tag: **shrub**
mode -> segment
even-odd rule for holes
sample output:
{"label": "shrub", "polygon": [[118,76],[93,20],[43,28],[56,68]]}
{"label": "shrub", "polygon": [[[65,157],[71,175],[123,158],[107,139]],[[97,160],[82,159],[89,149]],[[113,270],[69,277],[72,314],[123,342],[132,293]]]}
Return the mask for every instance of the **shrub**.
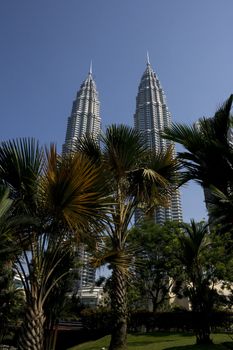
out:
{"label": "shrub", "polygon": [[145,311],[138,311],[131,314],[129,325],[129,330],[137,332],[144,330],[148,332],[159,330],[170,331],[170,330],[179,331],[192,331],[201,327],[207,316],[209,320],[212,330],[219,330],[224,331],[229,328],[232,323],[233,319],[233,313],[225,312],[214,312],[204,317],[201,313],[196,313],[189,311],[182,310],[184,311],[168,312],[160,312],[156,313]]}
{"label": "shrub", "polygon": [[98,308],[100,309],[85,309],[80,312],[80,316],[82,323],[84,327],[85,328],[89,330],[97,330],[106,334],[110,333],[112,329],[113,320],[111,312],[109,310],[102,308]]}

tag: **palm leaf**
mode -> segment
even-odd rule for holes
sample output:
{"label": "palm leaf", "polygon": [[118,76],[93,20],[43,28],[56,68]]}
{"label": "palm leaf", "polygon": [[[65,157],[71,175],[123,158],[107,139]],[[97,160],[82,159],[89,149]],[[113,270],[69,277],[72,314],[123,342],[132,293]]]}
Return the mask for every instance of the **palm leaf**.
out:
{"label": "palm leaf", "polygon": [[60,157],[57,153],[55,147],[51,146],[50,151],[47,151],[47,167],[45,171],[45,175],[43,185],[43,196],[45,196],[45,205],[53,217],[59,218],[70,226],[70,228],[78,227],[82,228],[86,228],[88,222],[98,225],[103,220],[106,207],[106,199],[104,185],[101,181],[101,177],[100,168],[96,166],[84,155],[77,153],[72,156]]}
{"label": "palm leaf", "polygon": [[211,216],[211,223],[217,225],[217,229],[219,233],[226,232],[231,232],[232,234],[233,216],[233,193],[231,189],[230,188],[227,194],[226,194],[221,191],[215,187],[211,185],[210,190],[212,195],[209,200],[208,202],[208,206]]}
{"label": "palm leaf", "polygon": [[196,264],[198,258],[200,254],[210,243],[208,236],[208,224],[201,222],[197,223],[192,219],[190,224],[182,224],[181,226],[182,230],[180,232],[178,238],[181,249],[177,254],[181,262],[188,268],[192,269],[193,265]]}
{"label": "palm leaf", "polygon": [[13,200],[9,198],[9,188],[7,188],[0,186],[0,220],[7,212],[10,208],[12,204]]}
{"label": "palm leaf", "polygon": [[39,146],[38,142],[33,139],[25,138],[4,142],[2,142],[0,146],[0,180],[2,184],[8,186],[14,199],[17,199],[23,206],[24,210],[31,211],[35,211],[36,201],[36,196],[38,181],[43,165],[43,151]]}
{"label": "palm leaf", "polygon": [[233,169],[233,150],[230,136],[231,116],[230,114],[233,98],[232,94],[222,107],[218,109],[213,118],[201,118],[197,123],[192,126],[189,126],[181,124],[172,124],[171,128],[166,128],[163,137],[178,143],[185,147],[186,151],[178,153],[178,157],[184,169],[181,178],[181,183],[184,183],[192,179],[201,184],[204,188],[209,187],[212,185],[224,192],[229,188],[229,183],[231,182]]}
{"label": "palm leaf", "polygon": [[90,135],[86,135],[79,139],[78,139],[76,143],[74,148],[73,153],[77,153],[76,152],[84,154],[95,163],[96,163],[100,164],[102,156],[100,146],[98,140]]}
{"label": "palm leaf", "polygon": [[115,176],[117,178],[124,176],[126,172],[135,167],[135,164],[141,159],[145,152],[146,148],[143,141],[141,134],[134,129],[123,125],[113,125],[107,128],[106,135],[103,135],[101,139],[103,143],[103,154],[104,162],[106,165]]}

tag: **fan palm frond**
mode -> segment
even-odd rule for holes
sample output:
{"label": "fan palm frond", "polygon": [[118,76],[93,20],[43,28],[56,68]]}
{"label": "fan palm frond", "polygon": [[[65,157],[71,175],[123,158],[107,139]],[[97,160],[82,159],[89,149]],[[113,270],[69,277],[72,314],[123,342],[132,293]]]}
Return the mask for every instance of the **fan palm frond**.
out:
{"label": "fan palm frond", "polygon": [[182,176],[182,183],[191,179],[196,181],[201,184],[204,188],[212,186],[216,187],[225,193],[232,179],[233,167],[233,152],[230,127],[232,118],[230,113],[231,111],[233,99],[233,95],[231,95],[225,103],[218,109],[213,118],[201,118],[197,123],[192,126],[190,126],[179,124],[172,124],[171,128],[166,128],[164,132],[163,137],[178,143],[185,147],[186,151],[178,153],[178,157],[184,169]]}
{"label": "fan palm frond", "polygon": [[51,146],[50,151],[47,151],[47,159],[48,165],[45,174],[43,185],[43,192],[45,196],[45,204],[52,215],[62,220],[67,222],[70,228],[86,228],[87,222],[89,222],[97,225],[99,220],[99,222],[103,221],[104,213],[106,209],[106,195],[104,185],[101,181],[101,177],[100,168],[92,163],[86,156],[79,153],[75,154],[75,155],[63,158],[58,155],[55,147]]}
{"label": "fan palm frond", "polygon": [[105,164],[116,177],[124,176],[127,171],[134,168],[145,152],[146,148],[143,141],[141,134],[134,129],[128,127],[124,125],[112,125],[106,129],[106,134],[102,136],[103,147],[103,156]]}
{"label": "fan palm frond", "polygon": [[43,151],[39,146],[38,142],[33,139],[19,139],[2,142],[0,146],[0,176],[1,180],[19,192],[27,189],[35,183],[35,178],[40,174],[41,168],[43,164]]}
{"label": "fan palm frond", "polygon": [[210,243],[208,236],[208,224],[201,222],[197,223],[193,220],[191,220],[190,224],[182,224],[181,227],[182,229],[179,234],[178,239],[182,250],[178,254],[180,259],[184,264],[185,266],[190,267],[195,264],[202,250],[206,248]]}
{"label": "fan palm frond", "polygon": [[96,138],[90,135],[86,135],[81,138],[82,139],[77,140],[75,147],[73,151],[75,153],[80,153],[84,154],[95,163],[99,163],[98,164],[101,162],[102,155],[100,147],[99,142]]}

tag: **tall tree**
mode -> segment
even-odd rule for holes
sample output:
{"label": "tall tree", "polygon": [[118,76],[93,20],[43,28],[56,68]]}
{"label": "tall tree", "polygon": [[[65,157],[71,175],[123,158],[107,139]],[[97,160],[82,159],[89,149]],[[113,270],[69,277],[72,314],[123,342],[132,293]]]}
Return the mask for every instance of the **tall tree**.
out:
{"label": "tall tree", "polygon": [[177,281],[180,282],[179,287],[177,290],[183,297],[188,297],[190,301],[192,309],[196,316],[196,321],[195,328],[197,343],[204,344],[211,343],[210,334],[211,330],[210,323],[211,314],[220,301],[216,286],[222,284],[219,282],[225,278],[227,269],[226,267],[227,263],[232,264],[232,258],[227,261],[225,254],[224,242],[217,236],[209,233],[208,224],[203,222],[195,223],[192,219],[190,224],[183,224],[182,229],[177,237],[178,244],[175,248],[177,258],[182,264],[184,268]]}
{"label": "tall tree", "polygon": [[[172,124],[171,128],[166,128],[163,136],[168,139],[181,144],[186,149],[178,153],[178,157],[184,168],[182,175],[182,182],[184,183],[190,180],[194,180],[201,185],[204,190],[207,207],[209,214],[209,220],[212,228],[217,224],[216,228],[217,232],[225,234],[225,255],[229,256],[229,260],[222,265],[228,265],[228,261],[232,261],[233,213],[233,154],[232,129],[232,116],[231,112],[233,100],[233,95],[230,95],[226,102],[220,107],[212,118],[201,118],[192,126],[188,126],[184,124]],[[232,278],[229,274],[225,276],[227,281]],[[221,256],[216,254],[214,256]]]}
{"label": "tall tree", "polygon": [[129,236],[129,242],[135,246],[136,255],[135,253],[136,262],[134,267],[130,284],[130,287],[137,291],[137,298],[136,299],[137,307],[145,308],[152,307],[153,313],[159,309],[161,310],[169,300],[171,295],[171,291],[177,276],[179,276],[182,269],[181,265],[176,257],[174,253],[174,242],[180,229],[178,223],[171,222],[167,222],[162,226],[146,220],[144,223],[131,229]]}
{"label": "tall tree", "polygon": [[111,211],[105,229],[105,233],[108,238],[104,238],[105,243],[103,251],[99,245],[100,253],[97,259],[97,263],[110,262],[112,269],[112,282],[111,305],[114,316],[114,325],[109,350],[121,350],[126,348],[127,330],[127,297],[126,292],[127,277],[129,266],[132,261],[133,255],[128,246],[128,237],[129,233],[128,229],[136,209],[140,206],[146,212],[158,205],[167,205],[171,189],[171,185],[175,178],[175,172],[177,169],[177,162],[173,160],[172,153],[172,148],[163,153],[156,153],[148,150],[141,135],[135,129],[120,125],[113,125],[107,128],[106,132],[101,138],[101,147],[93,140],[87,138],[82,140],[78,145],[78,149],[88,155],[91,160],[102,167],[102,180],[111,199]]}
{"label": "tall tree", "polygon": [[79,232],[93,232],[94,227],[100,225],[105,211],[105,191],[100,180],[100,169],[92,164],[85,156],[79,154],[67,157],[63,157],[58,155],[54,146],[45,152],[33,139],[20,139],[20,140],[4,142],[0,145],[0,181],[4,186],[8,186],[10,190],[10,196],[13,201],[11,214],[31,217],[30,224],[26,223],[20,226],[21,230],[14,236],[14,243],[22,250],[22,255],[16,254],[16,268],[23,282],[26,298],[26,314],[18,344],[19,349],[28,349],[40,350],[44,349],[44,332],[45,316],[44,307],[47,299],[59,281],[69,273],[70,265],[52,278],[55,270],[67,256],[71,248],[69,243],[71,238],[78,236]]}

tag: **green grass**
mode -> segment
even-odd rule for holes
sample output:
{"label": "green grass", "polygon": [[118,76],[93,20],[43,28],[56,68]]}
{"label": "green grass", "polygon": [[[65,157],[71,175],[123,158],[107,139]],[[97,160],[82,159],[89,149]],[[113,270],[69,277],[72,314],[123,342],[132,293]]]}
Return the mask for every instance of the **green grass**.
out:
{"label": "green grass", "polygon": [[[134,349],[137,350],[163,350],[167,349],[174,350],[181,350],[185,349],[192,350],[226,350],[233,349],[233,342],[231,338],[226,334],[216,334],[212,335],[212,339],[214,344],[209,346],[205,346],[195,345],[195,337],[190,335],[186,335],[170,333],[155,333],[149,334],[128,335],[128,350]],[[70,350],[99,350],[104,346],[107,350],[110,340],[110,336],[106,336],[96,341],[92,341],[67,349]],[[225,342],[229,342],[228,347],[226,346]]]}

